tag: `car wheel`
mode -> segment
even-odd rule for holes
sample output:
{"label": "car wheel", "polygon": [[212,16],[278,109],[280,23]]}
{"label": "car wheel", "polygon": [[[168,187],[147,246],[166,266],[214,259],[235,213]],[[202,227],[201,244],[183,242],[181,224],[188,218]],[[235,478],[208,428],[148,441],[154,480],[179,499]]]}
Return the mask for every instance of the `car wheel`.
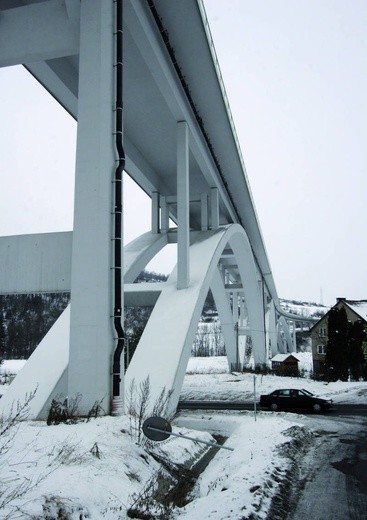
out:
{"label": "car wheel", "polygon": [[313,411],[318,413],[319,412],[321,411],[321,405],[317,403],[313,405]]}
{"label": "car wheel", "polygon": [[271,411],[277,411],[278,409],[278,405],[276,403],[272,403],[269,408],[270,408]]}

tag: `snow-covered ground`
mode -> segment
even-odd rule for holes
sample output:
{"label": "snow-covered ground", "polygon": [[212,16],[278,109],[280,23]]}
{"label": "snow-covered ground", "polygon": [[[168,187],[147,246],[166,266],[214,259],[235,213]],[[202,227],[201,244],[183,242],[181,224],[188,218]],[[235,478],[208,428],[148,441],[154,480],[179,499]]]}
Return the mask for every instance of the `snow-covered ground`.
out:
{"label": "snow-covered ground", "polygon": [[[315,381],[309,378],[283,377],[272,375],[263,376],[250,373],[228,373],[228,366],[225,357],[214,357],[212,358],[191,358],[188,365],[186,376],[181,394],[181,400],[208,400],[249,401],[254,399],[254,377],[255,379],[255,389],[258,399],[260,394],[266,394],[278,388],[304,388],[318,396],[325,398],[332,398],[335,403],[352,403],[357,402],[367,404],[367,382],[333,382],[327,383],[320,381]],[[296,353],[300,360],[300,368],[310,371],[311,353]]]}
{"label": "snow-covered ground", "polygon": [[4,360],[1,366],[0,367],[0,374],[14,374],[18,373],[21,368],[23,367],[26,362],[26,360],[21,359],[23,360]]}
{"label": "snow-covered ground", "polygon": [[4,360],[2,364],[0,366],[0,376],[7,376],[17,374],[23,367],[26,362],[26,360]]}
{"label": "snow-covered ground", "polygon": [[[23,422],[0,437],[0,518],[49,519],[127,519],[127,508],[140,505],[135,496],[141,492],[140,508],[145,506],[155,510],[158,518],[163,518],[164,508],[150,499],[148,489],[152,490],[161,466],[157,460],[163,457],[173,464],[192,465],[208,448],[204,445],[181,438],[174,437],[150,447],[137,444],[137,432],[127,417],[104,417],[72,425],[47,426],[44,422]],[[224,444],[235,451],[220,450],[198,479],[191,493],[190,501],[185,507],[173,508],[172,518],[184,518],[188,520],[257,519],[265,518],[271,499],[290,464],[289,449],[294,438],[310,439],[310,434],[302,424],[302,416],[283,413],[258,412],[255,419],[254,412],[221,412],[181,411],[172,422],[173,431],[206,441],[213,440],[212,434],[219,434],[228,438]],[[181,399],[220,399],[249,400],[253,398],[254,378],[252,374],[226,374],[226,358],[191,358],[182,392]],[[367,383],[334,383],[326,384],[307,379],[270,376],[256,376],[256,390],[259,395],[280,387],[304,387],[316,394],[333,398],[336,402],[367,403]],[[8,496],[10,503],[1,505]],[[13,495],[21,491],[19,498]]]}

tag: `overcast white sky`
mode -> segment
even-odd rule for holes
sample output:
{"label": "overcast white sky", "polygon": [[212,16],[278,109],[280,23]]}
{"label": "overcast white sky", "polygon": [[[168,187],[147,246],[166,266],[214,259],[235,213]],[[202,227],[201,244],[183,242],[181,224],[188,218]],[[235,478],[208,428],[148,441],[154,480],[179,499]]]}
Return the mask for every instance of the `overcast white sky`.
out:
{"label": "overcast white sky", "polygon": [[320,301],[321,293],[325,304],[333,304],[337,296],[367,300],[367,253],[366,234],[367,212],[367,165],[366,156],[367,134],[367,2],[363,0],[232,0],[224,2],[220,0],[204,0],[216,49],[269,257],[280,297]]}
{"label": "overcast white sky", "polygon": [[[366,196],[367,180],[366,148],[367,138],[367,41],[365,28],[367,23],[367,2],[363,0],[261,0],[204,0],[263,235],[280,297],[334,303],[337,296],[358,299],[367,298]],[[72,229],[72,217],[76,128],[74,122],[21,67],[0,69],[0,117],[2,130],[0,144],[0,236]],[[149,228],[150,206],[144,195],[139,195],[128,182],[126,190],[129,196],[125,198],[125,237],[127,242]],[[146,208],[138,221],[133,213],[138,203]]]}

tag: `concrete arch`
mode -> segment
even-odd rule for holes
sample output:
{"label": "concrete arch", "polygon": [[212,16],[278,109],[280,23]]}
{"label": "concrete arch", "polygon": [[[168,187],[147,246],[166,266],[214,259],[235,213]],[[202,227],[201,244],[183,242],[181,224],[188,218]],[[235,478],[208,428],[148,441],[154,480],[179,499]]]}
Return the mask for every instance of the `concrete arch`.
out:
{"label": "concrete arch", "polygon": [[[248,310],[255,360],[257,364],[266,362],[265,335],[261,327],[263,323],[262,296],[259,288],[257,271],[249,242],[244,229],[237,223],[211,231],[196,232],[192,234],[192,244],[190,248],[190,284],[188,288],[177,290],[177,275],[176,267],[166,283],[146,285],[159,285],[160,294],[144,333],[126,374],[125,388],[129,388],[133,378],[138,385],[149,376],[151,385],[151,401],[152,405],[158,399],[162,389],[173,390],[168,408],[173,413],[177,406],[194,336],[208,290],[212,289],[218,299],[226,297],[224,283],[217,266],[225,248],[231,248],[238,264]],[[30,405],[30,418],[45,418],[50,400],[55,394],[67,394],[67,383],[66,378],[69,362],[69,343],[70,309],[69,306],[32,355],[27,364],[5,396],[1,399],[0,410],[4,410],[16,399],[38,386],[37,397]],[[132,282],[150,259],[169,242],[169,236],[146,233],[127,246],[125,253],[125,270],[127,281]],[[228,350],[229,361],[236,356],[234,323],[223,330]],[[54,356],[53,364],[56,370],[44,378],[44,365],[52,351]],[[224,305],[219,305],[220,318],[229,322],[231,314],[227,299]],[[57,354],[49,345],[58,345]]]}
{"label": "concrete arch", "polygon": [[136,278],[155,255],[169,243],[168,234],[154,234],[150,232],[147,232],[137,238],[124,247],[124,279],[125,283],[133,283]]}
{"label": "concrete arch", "polygon": [[236,223],[213,231],[197,232],[190,247],[190,285],[185,289],[177,290],[177,272],[175,268],[162,290],[126,374],[125,386],[128,390],[133,381],[138,385],[149,377],[151,388],[151,407],[158,400],[162,390],[172,391],[169,404],[169,412],[173,413],[177,406],[194,336],[206,296],[214,279],[218,284],[217,267],[224,249],[229,246],[237,260],[246,298],[248,298],[248,310],[252,333],[255,358],[257,364],[266,362],[266,356],[262,298],[259,288],[257,271],[248,238],[243,228]]}

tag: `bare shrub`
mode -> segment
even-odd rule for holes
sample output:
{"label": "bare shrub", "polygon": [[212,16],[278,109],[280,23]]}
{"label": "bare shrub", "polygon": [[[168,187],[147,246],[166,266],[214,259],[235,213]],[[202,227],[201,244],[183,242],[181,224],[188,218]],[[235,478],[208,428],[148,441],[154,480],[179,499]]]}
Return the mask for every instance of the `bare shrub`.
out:
{"label": "bare shrub", "polygon": [[50,495],[45,497],[45,501],[42,507],[44,516],[45,519],[70,520],[74,519],[83,520],[89,519],[90,515],[87,509],[82,506],[78,504],[74,504],[71,500],[63,498],[59,496],[54,495]]}
{"label": "bare shrub", "polygon": [[78,465],[83,463],[88,458],[87,453],[80,453],[80,443],[72,443],[69,439],[65,439],[65,441],[60,445],[54,447],[53,453],[54,457],[53,462],[56,462],[57,466],[64,465],[69,465],[74,464]]}
{"label": "bare shrub", "polygon": [[130,435],[138,445],[142,445],[144,437],[142,430],[143,421],[147,418],[147,410],[150,398],[150,382],[149,375],[137,388],[134,378],[130,385],[127,397],[130,429]]}
{"label": "bare shrub", "polygon": [[8,414],[0,416],[0,457],[6,453],[12,444],[12,443],[17,431],[17,427],[21,421],[25,420],[29,412],[29,405],[36,393],[38,386],[34,391],[26,394],[23,401],[18,400],[16,404],[13,403]]}
{"label": "bare shrub", "polygon": [[[21,513],[19,507],[15,503],[33,489],[50,474],[53,470],[49,469],[45,474],[33,475],[28,478],[18,473],[18,462],[12,458],[10,451],[15,441],[16,436],[20,426],[20,422],[27,418],[29,411],[29,405],[36,393],[37,387],[34,391],[27,393],[23,401],[17,401],[11,408],[8,414],[0,416],[0,513],[0,517],[4,520],[18,518]],[[27,449],[30,448],[28,444]]]}
{"label": "bare shrub", "polygon": [[151,478],[139,493],[133,494],[131,497],[131,505],[127,511],[127,518],[153,519],[152,518],[159,520],[168,520],[172,518],[173,508],[173,504],[165,504],[160,501],[159,496],[161,494],[159,481],[160,482],[162,475],[161,470],[158,474]]}
{"label": "bare shrub", "polygon": [[100,416],[105,414],[105,411],[102,406],[103,399],[99,400],[101,401],[96,401],[88,413],[86,421],[88,422],[91,418],[95,418],[100,417]]}
{"label": "bare shrub", "polygon": [[99,459],[101,459],[102,455],[102,453],[97,443],[98,442],[95,442],[90,450],[90,453],[94,456]]}
{"label": "bare shrub", "polygon": [[148,439],[143,435],[142,427],[145,420],[150,416],[161,416],[168,419],[167,412],[170,398],[173,392],[173,390],[166,391],[164,387],[148,415],[149,403],[151,399],[151,392],[150,381],[149,376],[137,386],[134,379],[131,382],[126,396],[127,402],[127,411],[129,418],[129,435],[140,446],[148,444]]}
{"label": "bare shrub", "polygon": [[57,425],[61,423],[72,424],[76,423],[79,415],[78,410],[81,398],[81,394],[77,394],[75,397],[71,398],[67,397],[63,399],[60,397],[52,399],[47,419],[47,425],[53,424]]}
{"label": "bare shrub", "polygon": [[102,405],[103,399],[95,402],[89,411],[86,417],[82,417],[79,411],[79,407],[82,397],[82,395],[78,393],[74,398],[58,396],[56,398],[52,399],[47,419],[47,425],[57,425],[61,423],[68,424],[75,424],[85,419],[87,423],[92,418],[96,418],[105,413]]}
{"label": "bare shrub", "polygon": [[166,418],[167,412],[168,407],[170,399],[173,393],[173,389],[166,391],[165,387],[164,387],[153,408],[152,415],[153,416],[162,416]]}

